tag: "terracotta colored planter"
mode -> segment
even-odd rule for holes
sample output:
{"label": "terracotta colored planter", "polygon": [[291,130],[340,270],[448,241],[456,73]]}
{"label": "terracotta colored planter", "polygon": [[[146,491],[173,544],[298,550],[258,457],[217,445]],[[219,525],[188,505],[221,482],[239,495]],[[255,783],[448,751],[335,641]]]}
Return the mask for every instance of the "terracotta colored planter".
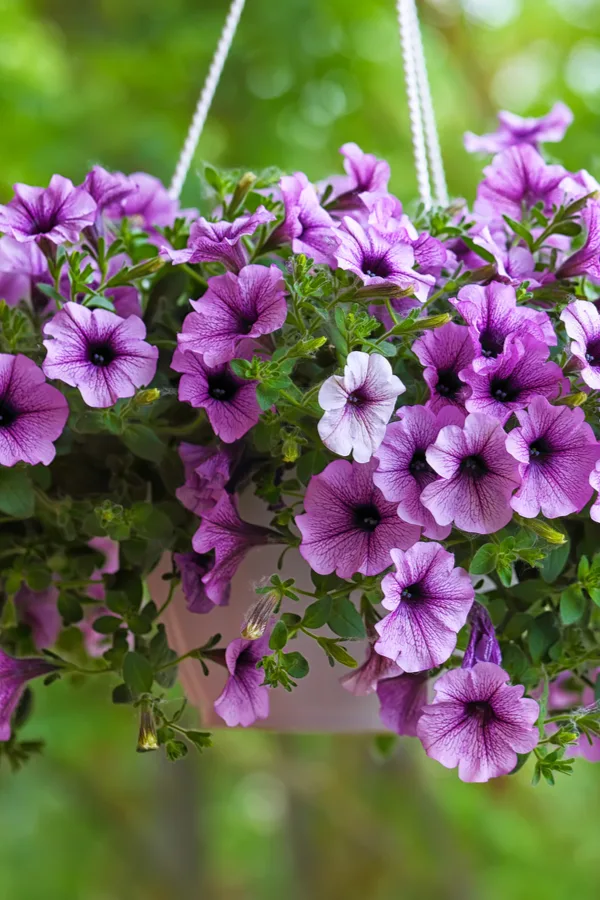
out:
{"label": "terracotta colored planter", "polygon": [[[259,724],[264,728],[280,731],[331,732],[374,731],[382,729],[378,713],[377,696],[354,697],[339,684],[339,677],[350,670],[338,665],[330,666],[323,652],[316,642],[302,634],[289,647],[302,652],[310,663],[310,672],[290,694],[279,687],[271,692],[271,713],[269,719]],[[225,644],[240,635],[240,626],[247,609],[256,598],[254,585],[274,573],[281,548],[277,546],[257,547],[249,553],[233,579],[230,606],[218,608],[206,616],[187,612],[181,589],[164,615],[171,645],[179,654],[203,644],[212,634],[221,633]],[[223,725],[222,720],[214,713],[213,702],[219,695],[227,678],[225,669],[216,665],[211,665],[209,677],[204,677],[199,661],[187,660],[181,665],[180,678],[189,701],[200,710],[203,725]],[[311,589],[310,570],[296,550],[286,553],[282,578],[294,577],[298,586],[304,589]],[[161,580],[159,568],[149,579],[152,595],[158,606],[166,598],[168,583]],[[361,663],[365,652],[364,642],[352,642],[347,646],[354,657]],[[301,612],[311,598],[302,598],[298,605],[289,600],[285,609]],[[162,571],[169,570],[169,558],[164,556]],[[246,515],[249,520],[258,521],[261,516]]]}

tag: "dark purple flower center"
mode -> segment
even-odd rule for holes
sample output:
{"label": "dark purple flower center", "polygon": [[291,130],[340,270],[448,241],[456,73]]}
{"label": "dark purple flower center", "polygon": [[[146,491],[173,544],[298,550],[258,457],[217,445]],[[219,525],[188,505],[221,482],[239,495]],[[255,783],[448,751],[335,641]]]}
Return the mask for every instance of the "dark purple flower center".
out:
{"label": "dark purple flower center", "polygon": [[244,316],[240,316],[238,319],[237,324],[238,333],[241,335],[246,335],[250,333],[256,323],[256,318],[252,318]]}
{"label": "dark purple flower center", "polygon": [[32,215],[31,222],[32,224],[30,233],[33,235],[37,234],[42,235],[47,234],[52,231],[54,227],[58,224],[58,219],[57,210],[51,210],[46,212],[37,211]]}
{"label": "dark purple flower center", "polygon": [[434,472],[427,461],[426,457],[425,450],[416,450],[414,453],[409,465],[409,471],[414,475],[418,475],[426,473],[428,474]]}
{"label": "dark purple flower center", "polygon": [[484,459],[479,455],[470,455],[463,459],[460,465],[460,473],[470,478],[476,480],[482,477],[488,473],[488,468]]}
{"label": "dark purple flower center", "polygon": [[515,386],[510,377],[505,379],[499,378],[492,378],[490,386],[490,393],[492,397],[500,402],[514,402],[519,396],[520,392],[519,388]]}
{"label": "dark purple flower center", "polygon": [[530,461],[543,461],[543,459],[552,453],[552,449],[547,441],[542,437],[533,442],[529,447]]}
{"label": "dark purple flower center", "polygon": [[479,700],[465,703],[465,713],[468,718],[476,718],[484,726],[488,724],[496,718],[493,708],[488,701],[483,700]]}
{"label": "dark purple flower center", "polygon": [[421,599],[423,595],[421,586],[418,582],[404,587],[401,592],[401,598],[405,601],[409,602],[413,602],[417,601]]}
{"label": "dark purple flower center", "polygon": [[388,278],[393,272],[393,270],[385,256],[381,257],[375,257],[365,256],[362,263],[362,269],[363,273],[370,277]]}
{"label": "dark purple flower center", "polygon": [[10,427],[15,422],[18,417],[18,413],[6,400],[2,399],[0,402],[0,429]]}
{"label": "dark purple flower center", "polygon": [[436,386],[436,390],[439,395],[447,399],[452,400],[456,399],[463,385],[455,371],[451,369],[438,370],[438,381]]}
{"label": "dark purple flower center", "polygon": [[227,371],[208,375],[208,390],[209,396],[213,399],[223,402],[231,401],[235,396],[238,390],[239,385],[233,376]]}
{"label": "dark purple flower center", "polygon": [[109,343],[106,342],[102,343],[98,343],[90,344],[88,348],[88,359],[94,366],[101,367],[107,367],[113,362],[117,355],[113,347]]}
{"label": "dark purple flower center", "polygon": [[504,338],[501,336],[493,334],[490,330],[486,330],[481,333],[479,338],[481,347],[482,355],[487,358],[495,358],[503,352],[504,346]]}
{"label": "dark purple flower center", "polygon": [[359,391],[351,392],[347,397],[347,402],[357,407],[361,407],[365,402],[368,402],[366,397]]}
{"label": "dark purple flower center", "polygon": [[381,520],[381,516],[379,511],[375,504],[362,504],[355,507],[353,511],[355,527],[363,531],[370,532],[375,531]]}
{"label": "dark purple flower center", "polygon": [[600,365],[600,340],[596,340],[587,345],[585,356],[586,359],[590,365],[595,367]]}

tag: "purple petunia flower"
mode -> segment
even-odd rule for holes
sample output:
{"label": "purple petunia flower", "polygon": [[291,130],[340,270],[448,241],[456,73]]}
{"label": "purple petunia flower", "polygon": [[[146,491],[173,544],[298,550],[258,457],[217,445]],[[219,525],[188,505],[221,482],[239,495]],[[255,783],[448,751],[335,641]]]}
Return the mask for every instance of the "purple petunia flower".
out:
{"label": "purple petunia flower", "polygon": [[150,230],[154,227],[165,227],[172,226],[179,211],[178,202],[172,198],[160,180],[144,172],[134,172],[128,178],[134,189],[125,196],[105,209],[110,218],[130,217],[142,227]]}
{"label": "purple petunia flower", "polygon": [[523,117],[507,111],[498,112],[499,127],[496,132],[479,136],[469,132],[465,133],[464,138],[465,149],[469,152],[496,153],[511,147],[523,144],[528,144],[535,147],[539,143],[561,141],[573,120],[573,115],[571,111],[564,103],[557,102],[545,116],[539,118]]}
{"label": "purple petunia flower", "polygon": [[595,466],[589,477],[590,484],[593,490],[599,492],[590,510],[590,516],[593,521],[600,522],[600,462],[596,462]]}
{"label": "purple petunia flower", "polygon": [[260,639],[252,640],[237,638],[228,645],[225,658],[229,676],[223,691],[214,704],[214,709],[229,727],[236,726],[248,727],[258,719],[266,719],[269,714],[269,688],[263,684],[263,670],[255,668],[262,657],[270,653],[268,646],[270,634],[266,632]]}
{"label": "purple petunia flower", "polygon": [[0,240],[0,298],[4,299],[9,306],[15,306],[21,301],[27,301],[38,311],[44,311],[51,300],[36,285],[40,283],[50,284],[51,280],[48,269],[48,261],[35,242],[22,243],[5,234]]}
{"label": "purple petunia flower", "polygon": [[477,352],[472,364],[477,371],[485,367],[497,366],[499,357],[504,353],[508,338],[519,337],[528,334],[551,347],[558,342],[547,313],[517,305],[515,289],[510,285],[493,282],[485,286],[471,285],[461,288],[457,298],[450,300],[467,323]]}
{"label": "purple petunia flower", "polygon": [[563,311],[560,316],[565,325],[567,335],[571,338],[570,351],[579,361],[583,381],[593,389],[600,389],[600,314],[592,302],[578,300],[569,304]]}
{"label": "purple petunia flower", "polygon": [[97,204],[97,212],[100,213],[112,205],[118,204],[137,190],[136,184],[121,172],[110,172],[97,164],[88,172],[82,186]]}
{"label": "purple petunia flower", "polygon": [[493,221],[501,223],[503,214],[517,220],[521,220],[524,208],[529,208],[541,201],[545,212],[551,213],[553,205],[561,205],[563,193],[558,186],[568,173],[561,165],[547,165],[539,153],[531,145],[523,144],[503,151],[494,157],[490,166],[484,169],[484,179],[479,185],[474,206],[475,213]]}
{"label": "purple petunia flower", "polygon": [[419,234],[408,217],[402,211],[402,206],[399,200],[392,195],[376,193],[361,193],[360,199],[369,212],[367,224],[381,233],[384,238],[394,235],[397,239],[412,246],[416,264],[421,272],[438,277],[448,258],[448,253],[443,243],[425,232]]}
{"label": "purple petunia flower", "polygon": [[432,412],[437,413],[444,407],[452,406],[464,409],[465,402],[470,393],[470,389],[459,377],[459,372],[470,366],[475,356],[475,351],[469,328],[450,322],[432,331],[428,331],[413,343],[412,350],[425,368],[423,377],[430,390],[430,396],[426,405]]}
{"label": "purple petunia flower", "polygon": [[353,351],[348,354],[343,376],[333,375],[324,382],[319,390],[318,403],[325,412],[318,425],[318,431],[323,443],[333,452],[345,457],[352,452],[357,462],[368,462],[383,440],[387,424],[392,414],[397,397],[407,389],[398,377],[394,375],[389,361],[380,354],[369,354],[359,351]]}
{"label": "purple petunia flower", "polygon": [[464,418],[458,410],[452,407],[444,407],[437,414],[422,406],[402,407],[398,412],[403,421],[390,423],[387,427],[384,440],[375,454],[379,464],[373,476],[374,483],[382,492],[386,500],[397,503],[398,515],[407,522],[423,526],[425,537],[441,540],[448,536],[452,526],[439,526],[428,509],[420,502],[420,496],[424,488],[438,477],[426,460],[425,451],[436,439],[441,428],[449,424],[462,424]]}
{"label": "purple petunia flower", "polygon": [[475,600],[468,617],[468,621],[471,627],[469,642],[463,657],[462,668],[471,668],[478,662],[490,662],[500,666],[502,659],[502,655],[493,624],[486,608],[480,603]]}
{"label": "purple petunia flower", "polygon": [[67,241],[76,242],[83,228],[94,223],[96,212],[96,203],[83,187],[74,187],[70,180],[59,175],[53,175],[47,189],[20,184],[14,185],[15,197],[6,206],[0,206],[0,229],[20,242],[38,241],[45,239],[55,244],[61,244]]}
{"label": "purple petunia flower", "polygon": [[11,734],[11,718],[17,707],[24,689],[28,681],[55,671],[57,667],[40,658],[24,658],[16,659],[7,655],[4,651],[0,650],[0,741],[9,741]]}
{"label": "purple petunia flower", "polygon": [[193,549],[201,555],[215,550],[215,564],[202,578],[208,597],[216,604],[223,604],[223,591],[229,584],[242,560],[251,548],[277,539],[277,535],[269,529],[245,522],[239,516],[235,498],[224,492],[216,505],[204,514],[201,523],[192,540]]}
{"label": "purple petunia flower", "polygon": [[227,364],[212,368],[206,365],[198,354],[191,352],[184,353],[176,349],[170,367],[183,374],[179,384],[179,399],[188,402],[195,408],[204,408],[214,432],[226,443],[231,443],[240,438],[258,423],[261,412],[256,395],[256,382],[245,380],[237,377]]}
{"label": "purple petunia flower", "polygon": [[449,769],[458,766],[459,779],[468,782],[482,782],[511,772],[517,764],[517,753],[528,753],[538,744],[539,736],[535,725],[540,709],[535,700],[523,697],[524,690],[521,685],[510,686],[508,673],[492,662],[480,662],[469,669],[454,669],[441,676],[435,684],[436,695],[434,701],[423,709],[417,727],[417,733],[427,754]]}
{"label": "purple petunia flower", "polygon": [[46,383],[42,370],[31,360],[23,355],[0,354],[0,465],[10,467],[21,461],[34,465],[41,463],[48,466],[56,453],[53,443],[61,435],[69,414],[67,401],[60,391]]}
{"label": "purple petunia flower", "polygon": [[442,664],[450,657],[456,646],[458,632],[465,624],[474,599],[474,590],[468,573],[460,567],[454,567],[454,555],[435,542],[419,542],[405,552],[393,548],[391,556],[396,570],[384,577],[381,584],[384,595],[382,606],[392,612],[374,625],[380,637],[375,645],[376,652],[393,660],[406,672],[421,672]]}
{"label": "purple petunia flower", "polygon": [[356,143],[346,143],[340,148],[340,152],[344,157],[344,168],[347,176],[336,176],[329,181],[333,189],[332,199],[335,211],[353,211],[362,207],[362,194],[375,194],[385,196],[390,176],[390,168],[388,163],[371,154],[363,152]]}
{"label": "purple petunia flower", "polygon": [[417,736],[417,724],[423,708],[427,702],[427,675],[422,673],[415,674],[403,674],[380,681],[377,686],[377,692],[380,703],[380,717],[384,726],[396,734],[406,736]]}
{"label": "purple petunia flower", "polygon": [[426,487],[421,494],[421,502],[428,508],[439,525],[453,524],[464,531],[485,534],[494,532],[505,526],[513,516],[509,498],[520,483],[517,464],[505,447],[506,436],[498,421],[484,414],[473,413],[468,415],[462,429],[452,424],[441,429],[435,442],[426,452],[427,463],[442,477]]}
{"label": "purple petunia flower", "polygon": [[190,301],[194,311],[188,314],[184,320],[182,332],[178,336],[178,346],[184,352],[189,350],[200,354],[207,366],[215,366],[235,358],[239,346],[245,339],[257,339],[282,327],[287,315],[283,276],[277,266],[248,265],[237,275],[231,272],[208,279],[208,289],[200,299]]}
{"label": "purple petunia flower", "polygon": [[62,620],[57,607],[59,591],[53,584],[43,591],[33,591],[27,585],[23,584],[16,594],[14,600],[17,620],[30,628],[34,646],[40,650],[54,645],[62,628]]}
{"label": "purple petunia flower", "polygon": [[102,408],[112,406],[118,399],[134,396],[137,388],[147,385],[153,378],[157,368],[158,349],[144,341],[147,328],[137,315],[124,319],[104,309],[91,309],[69,301],[44,327],[43,332],[53,338],[43,342],[48,353],[42,367],[46,375],[78,388],[87,406]]}
{"label": "purple petunia flower", "polygon": [[384,234],[378,229],[372,226],[364,227],[346,215],[338,232],[339,244],[335,254],[338,266],[357,275],[365,285],[375,288],[384,285],[396,285],[403,291],[414,293],[419,301],[424,302],[427,298],[430,288],[435,282],[434,276],[415,271],[413,267],[415,263],[415,255],[412,245],[405,240],[402,232]]}
{"label": "purple petunia flower", "polygon": [[275,216],[262,205],[254,213],[239,217],[232,222],[225,221],[211,222],[202,217],[192,224],[187,248],[176,252],[167,247],[163,251],[174,264],[188,263],[219,262],[235,273],[248,264],[248,254],[241,240],[242,236],[254,234],[261,225],[274,221]]}
{"label": "purple petunia flower", "polygon": [[365,659],[360,666],[352,670],[340,678],[341,685],[348,691],[356,696],[364,696],[375,692],[380,681],[392,678],[402,674],[402,670],[394,661],[379,654],[375,651],[373,644],[377,636],[374,632],[369,638],[369,642]]}
{"label": "purple petunia flower", "polygon": [[565,406],[553,406],[544,398],[533,399],[527,410],[516,412],[521,426],[512,430],[506,440],[506,449],[518,461],[522,485],[511,500],[513,509],[527,518],[534,518],[540,511],[549,519],[581,511],[593,493],[589,478],[600,455],[600,447],[589,424],[585,422],[584,411],[580,408],[571,409]]}
{"label": "purple petunia flower", "polygon": [[186,599],[186,605],[189,612],[200,614],[204,614],[213,610],[216,605],[227,605],[230,591],[229,585],[224,581],[214,583],[221,584],[223,589],[219,592],[212,591],[213,598],[209,597],[203,579],[208,576],[212,568],[210,557],[192,551],[185,553],[174,553],[173,558],[180,573],[183,592]]}
{"label": "purple petunia flower", "polygon": [[186,478],[185,484],[176,490],[176,495],[182,505],[197,515],[201,515],[208,510],[213,508],[230,478],[233,455],[229,450],[182,443],[179,447],[179,454],[184,466]]}
{"label": "purple petunia flower", "polygon": [[399,547],[405,550],[419,539],[420,530],[418,526],[405,523],[398,517],[395,504],[388,502],[373,482],[373,473],[377,464],[374,459],[368,464],[351,463],[345,460],[336,460],[328,465],[323,472],[311,478],[304,499],[305,514],[296,517],[295,522],[301,533],[300,553],[314,571],[320,574],[329,574],[335,571],[340,578],[349,578],[357,572],[366,575],[378,574],[391,564],[390,550]]}
{"label": "purple petunia flower", "polygon": [[489,367],[476,371],[471,368],[461,371],[460,376],[471,388],[471,395],[466,401],[466,407],[469,412],[485,413],[505,424],[514,411],[525,408],[535,397],[542,396],[552,399],[569,392],[569,380],[564,377],[560,366],[549,360],[549,347],[526,334],[519,338],[515,338],[499,358],[495,367]]}
{"label": "purple petunia flower", "polygon": [[316,191],[305,174],[299,172],[291,176],[284,176],[281,180],[281,191],[285,208],[285,220],[276,230],[272,238],[274,242],[290,242],[294,253],[298,254],[303,253],[318,263],[332,264],[334,251],[338,243],[336,224],[326,210],[321,207]]}
{"label": "purple petunia flower", "polygon": [[582,223],[588,232],[585,244],[573,254],[561,265],[556,274],[557,279],[586,275],[596,282],[600,282],[600,205],[591,202],[581,213]]}

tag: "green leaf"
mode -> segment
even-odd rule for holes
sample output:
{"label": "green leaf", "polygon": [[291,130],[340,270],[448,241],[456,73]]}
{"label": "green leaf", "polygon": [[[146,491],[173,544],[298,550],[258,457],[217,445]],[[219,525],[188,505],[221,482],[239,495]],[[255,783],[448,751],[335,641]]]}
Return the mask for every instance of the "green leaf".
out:
{"label": "green leaf", "polygon": [[83,616],[83,610],[81,604],[78,599],[74,594],[67,592],[61,592],[58,599],[57,607],[64,624],[68,625],[76,623],[82,620]]}
{"label": "green leaf", "polygon": [[330,659],[333,659],[350,668],[356,668],[358,665],[357,661],[349,654],[343,646],[338,643],[335,639],[323,637],[319,637],[318,642]]}
{"label": "green leaf", "polygon": [[288,638],[288,631],[286,625],[280,619],[274,627],[269,640],[269,646],[273,651],[281,650],[286,645]]}
{"label": "green leaf", "polygon": [[279,391],[263,384],[258,384],[256,394],[258,403],[262,411],[265,411],[269,409],[277,402],[279,395]]}
{"label": "green leaf", "polygon": [[559,576],[565,567],[570,553],[570,542],[568,539],[566,543],[552,550],[543,561],[540,567],[540,572],[543,580],[547,583],[553,583]]}
{"label": "green leaf", "polygon": [[551,226],[551,232],[554,234],[566,235],[572,237],[579,235],[582,229],[580,225],[573,221],[564,221]]}
{"label": "green leaf", "polygon": [[600,589],[596,588],[589,588],[588,592],[592,600],[596,605],[600,607]]}
{"label": "green leaf", "polygon": [[188,730],[186,733],[186,739],[192,743],[198,750],[200,752],[212,746],[212,737],[211,733],[192,730]]}
{"label": "green leaf", "polygon": [[498,263],[492,252],[483,247],[479,246],[474,240],[465,235],[461,237],[462,242],[474,253],[479,257],[490,263],[494,264]]}
{"label": "green leaf", "polygon": [[185,757],[188,752],[188,747],[182,740],[170,740],[165,745],[166,756],[168,760],[174,762]]}
{"label": "green leaf", "polygon": [[306,486],[313,475],[318,474],[326,467],[328,460],[327,455],[321,450],[311,450],[301,456],[296,465],[296,473],[299,480]]}
{"label": "green leaf", "polygon": [[496,545],[491,543],[487,543],[478,549],[471,562],[469,569],[470,574],[481,575],[487,574],[495,569],[498,553],[498,549]]}
{"label": "green leaf", "polygon": [[291,678],[302,679],[309,673],[309,663],[301,653],[294,651],[294,652],[283,654],[283,666]]}
{"label": "green leaf", "polygon": [[35,496],[33,487],[26,473],[22,469],[6,468],[0,468],[0,511],[10,516],[20,519],[24,519],[33,516],[35,507]]}
{"label": "green leaf", "polygon": [[560,637],[558,630],[554,622],[554,617],[552,613],[548,612],[537,618],[532,622],[528,632],[528,642],[529,648],[533,662],[537,664],[543,659],[549,649]]}
{"label": "green leaf", "polygon": [[121,619],[115,616],[103,615],[94,620],[93,625],[93,630],[100,634],[108,635],[114,633],[123,624]]}
{"label": "green leaf", "polygon": [[133,702],[133,695],[125,683],[121,683],[114,688],[112,694],[112,700],[113,704],[129,704]]}
{"label": "green leaf", "polygon": [[505,561],[499,561],[497,567],[497,573],[501,583],[506,587],[510,587],[512,580],[513,574],[512,565]]}
{"label": "green leaf", "polygon": [[578,621],[582,618],[586,605],[585,597],[581,589],[578,585],[571,585],[561,593],[560,602],[560,614],[563,624],[570,625]]}
{"label": "green leaf", "polygon": [[586,556],[582,556],[578,563],[577,576],[578,580],[584,581],[589,574],[590,570],[590,564],[588,559]]}
{"label": "green leaf", "polygon": [[154,678],[152,667],[147,659],[139,653],[130,650],[125,656],[123,662],[123,677],[126,684],[134,694],[148,693],[151,689]]}
{"label": "green leaf", "polygon": [[331,612],[332,604],[331,598],[328,595],[318,599],[307,607],[302,622],[303,626],[309,629],[317,629],[323,627],[326,623]]}
{"label": "green leaf", "polygon": [[241,359],[232,359],[229,363],[231,369],[235,375],[241,378],[248,378],[251,370],[251,364],[249,360],[239,358]]}
{"label": "green leaf", "polygon": [[341,597],[332,601],[332,607],[327,622],[333,632],[343,638],[361,638],[365,636],[365,628],[362,618],[353,603],[346,597]]}
{"label": "green leaf", "polygon": [[136,456],[145,460],[156,463],[160,463],[167,447],[153,430],[145,425],[137,424],[133,424],[128,426],[122,436],[122,440],[130,451]]}
{"label": "green leaf", "polygon": [[527,228],[518,222],[505,215],[503,217],[505,221],[513,231],[516,234],[524,240],[530,250],[533,248],[535,242],[533,237]]}

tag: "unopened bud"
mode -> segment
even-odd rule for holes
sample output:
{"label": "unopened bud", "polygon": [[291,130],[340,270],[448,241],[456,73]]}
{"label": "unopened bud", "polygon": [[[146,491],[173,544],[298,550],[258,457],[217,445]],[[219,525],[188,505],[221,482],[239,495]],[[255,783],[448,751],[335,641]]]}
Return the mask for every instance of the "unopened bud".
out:
{"label": "unopened bud", "polygon": [[585,403],[589,396],[586,392],[578,392],[576,393],[567,395],[560,398],[554,402],[558,405],[564,405],[570,407],[576,407],[581,406]]}
{"label": "unopened bud", "polygon": [[243,638],[250,640],[256,640],[264,634],[268,626],[277,603],[277,596],[273,593],[269,593],[261,596],[249,609],[247,613],[243,624],[241,633]]}
{"label": "unopened bud", "polygon": [[400,322],[393,328],[391,333],[395,335],[404,335],[419,332],[425,330],[433,330],[446,324],[452,320],[452,316],[449,312],[437,315],[414,319],[406,319]]}
{"label": "unopened bud", "polygon": [[540,519],[534,518],[525,518],[515,513],[514,520],[522,527],[528,529],[548,543],[558,546],[563,545],[567,539],[566,535],[551,526],[546,522]]}
{"label": "unopened bud", "polygon": [[227,212],[234,214],[242,205],[247,195],[257,181],[257,176],[250,172],[247,172],[241,177],[236,186]]}
{"label": "unopened bud", "polygon": [[138,392],[135,397],[135,405],[142,406],[150,405],[155,402],[160,398],[160,390],[155,388],[153,389],[149,389]]}
{"label": "unopened bud", "polygon": [[140,708],[140,726],[136,751],[142,753],[159,749],[159,745],[155,720],[151,706],[147,702],[143,702]]}
{"label": "unopened bud", "polygon": [[289,436],[284,439],[282,446],[282,451],[283,461],[286,463],[292,463],[296,461],[300,454],[300,450],[298,442],[294,436]]}

